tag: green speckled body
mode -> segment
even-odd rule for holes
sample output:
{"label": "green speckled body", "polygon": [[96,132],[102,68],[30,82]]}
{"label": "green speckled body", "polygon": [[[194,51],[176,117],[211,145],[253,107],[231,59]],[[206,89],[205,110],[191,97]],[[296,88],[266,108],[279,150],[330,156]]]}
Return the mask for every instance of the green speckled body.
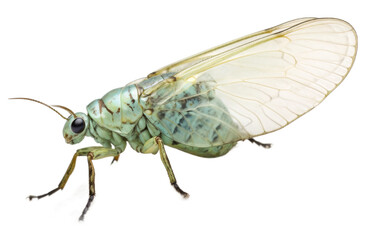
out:
{"label": "green speckled body", "polygon": [[[270,133],[285,127],[320,104],[344,79],[350,71],[357,53],[357,34],[350,24],[342,20],[331,18],[301,18],[236,39],[166,66],[151,73],[145,78],[134,81],[123,87],[112,90],[100,99],[95,100],[88,105],[87,114],[79,112],[75,113],[67,107],[47,104],[30,98],[14,98],[33,101],[48,107],[66,120],[63,131],[63,136],[68,144],[76,144],[82,141],[86,135],[103,145],[77,149],[62,179],[56,188],[42,195],[31,195],[28,199],[39,199],[51,195],[64,188],[75,167],[77,158],[82,156],[87,158],[89,178],[89,199],[79,219],[83,220],[95,196],[95,170],[92,161],[113,156],[112,163],[118,160],[128,143],[137,152],[148,154],[159,154],[172,186],[185,199],[190,195],[179,187],[165,149],[166,145],[194,155],[205,157],[216,157],[224,155],[234,147],[238,141],[247,140],[265,148],[270,148],[271,144],[265,144],[257,141],[253,138]],[[65,110],[71,115],[66,118],[57,109]]]}
{"label": "green speckled body", "polygon": [[[110,146],[110,143],[123,151],[126,146],[122,144],[123,140],[129,142],[130,146],[138,152],[142,152],[143,145],[150,139],[157,136],[161,138],[164,144],[194,155],[205,157],[217,157],[226,154],[232,147],[236,145],[236,141],[230,141],[230,132],[218,121],[214,122],[209,118],[203,118],[203,115],[215,116],[217,119],[221,119],[225,122],[233,122],[222,102],[215,96],[213,91],[196,97],[187,98],[188,95],[196,95],[200,92],[205,92],[209,88],[208,83],[200,83],[189,86],[185,91],[181,91],[168,100],[166,104],[162,106],[155,105],[155,97],[150,97],[142,96],[142,92],[146,89],[160,84],[164,81],[172,76],[172,74],[166,74],[158,76],[135,81],[129,84],[124,87],[112,90],[100,99],[95,100],[88,105],[87,109],[92,127],[89,128],[88,133],[98,142],[105,146]],[[187,109],[195,110],[195,108],[199,108],[200,114],[196,116],[195,111],[187,111]],[[207,102],[219,107],[203,107]],[[159,93],[162,97],[167,92]],[[169,89],[164,89],[160,91],[165,91]],[[226,142],[222,143],[223,138]]]}

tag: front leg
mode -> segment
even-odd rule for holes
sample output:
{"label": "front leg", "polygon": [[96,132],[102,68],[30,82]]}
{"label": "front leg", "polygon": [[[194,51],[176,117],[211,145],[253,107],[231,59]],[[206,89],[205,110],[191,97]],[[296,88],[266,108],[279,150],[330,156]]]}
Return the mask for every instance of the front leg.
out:
{"label": "front leg", "polygon": [[89,208],[94,198],[95,194],[95,174],[94,167],[92,161],[103,158],[112,156],[115,157],[121,153],[115,149],[107,148],[98,146],[96,147],[90,147],[79,149],[75,153],[69,166],[57,188],[56,188],[45,194],[40,195],[36,196],[32,195],[28,197],[30,201],[35,198],[39,199],[53,194],[59,190],[64,188],[67,182],[75,167],[76,161],[78,156],[87,156],[88,163],[89,167],[89,198],[87,203],[79,219],[79,220],[83,220],[85,215]]}
{"label": "front leg", "polygon": [[88,201],[80,217],[79,216],[79,221],[83,221],[86,213],[87,213],[95,196],[95,170],[92,161],[94,160],[101,159],[107,157],[119,157],[120,152],[115,149],[100,147],[89,147],[91,148],[87,148],[76,150],[79,154],[79,156],[87,156],[88,165],[89,171],[89,196]]}

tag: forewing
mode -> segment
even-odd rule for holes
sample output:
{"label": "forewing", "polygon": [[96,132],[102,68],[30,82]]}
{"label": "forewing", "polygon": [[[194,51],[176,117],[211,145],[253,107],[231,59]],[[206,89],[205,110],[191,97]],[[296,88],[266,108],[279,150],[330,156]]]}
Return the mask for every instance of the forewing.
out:
{"label": "forewing", "polygon": [[223,44],[213,48],[194,55],[177,62],[173,63],[155,71],[149,74],[148,77],[156,76],[171,72],[172,73],[177,73],[183,70],[201,62],[206,60],[217,56],[225,52],[236,48],[244,44],[256,41],[266,36],[280,32],[284,31],[289,28],[296,25],[314,18],[301,18],[299,19],[293,20],[279,25],[274,27],[257,32]]}
{"label": "forewing", "polygon": [[[353,63],[357,48],[357,36],[350,24],[338,19],[304,19],[292,21],[278,27],[282,31],[261,32],[252,40],[244,38],[239,45],[235,40],[232,45],[222,45],[225,50],[217,54],[189,66],[155,87],[155,91],[147,89],[154,112],[180,112],[183,116],[187,113],[195,116],[199,115],[205,122],[224,121],[230,130],[229,138],[221,137],[214,143],[205,133],[206,129],[198,131],[195,127],[191,130],[192,134],[204,136],[204,144],[192,143],[192,145],[201,146],[215,145],[245,139],[275,131],[287,125],[316,106],[332,91],[339,85],[348,73]],[[208,94],[219,100],[217,106],[216,101],[203,101],[202,108],[220,109],[231,118],[222,118],[213,114],[200,114],[201,107],[188,107],[181,109],[171,103],[179,101],[181,95],[196,84],[202,84],[206,86],[201,91],[187,94],[186,99],[199,98],[208,99]],[[166,125],[163,120],[159,120],[158,124]]]}

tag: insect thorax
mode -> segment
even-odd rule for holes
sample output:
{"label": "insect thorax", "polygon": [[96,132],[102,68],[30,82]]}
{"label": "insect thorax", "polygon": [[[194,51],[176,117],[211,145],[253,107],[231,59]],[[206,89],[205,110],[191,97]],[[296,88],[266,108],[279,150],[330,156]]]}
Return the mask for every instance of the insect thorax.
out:
{"label": "insect thorax", "polygon": [[89,118],[89,125],[87,133],[87,136],[92,137],[96,142],[101,144],[103,146],[109,148],[110,148],[112,144],[118,151],[122,152],[125,150],[126,146],[126,138],[117,133],[112,131],[97,124],[93,119]]}
{"label": "insect thorax", "polygon": [[99,125],[109,130],[117,133],[123,136],[127,136],[133,129],[143,114],[142,109],[138,102],[139,94],[135,84],[131,84],[124,87],[115,89],[109,92],[100,99],[95,100],[87,106],[87,110],[90,117],[92,119]]}
{"label": "insect thorax", "polygon": [[161,134],[159,130],[152,124],[148,121],[146,117],[143,115],[140,119],[137,124],[131,132],[126,136],[127,140],[132,148],[138,152],[141,152],[142,149],[145,142],[146,143],[151,137],[161,136]]}
{"label": "insect thorax", "polygon": [[129,142],[130,146],[136,151],[140,152],[144,143],[154,136],[160,135],[160,132],[151,124],[147,120],[143,113],[142,107],[139,104],[139,92],[135,84],[129,84],[124,87],[115,89],[109,92],[100,99],[95,100],[88,105],[87,110],[90,118],[94,127],[92,137],[99,143],[105,146],[112,144],[115,145],[111,140],[118,138],[117,135]]}

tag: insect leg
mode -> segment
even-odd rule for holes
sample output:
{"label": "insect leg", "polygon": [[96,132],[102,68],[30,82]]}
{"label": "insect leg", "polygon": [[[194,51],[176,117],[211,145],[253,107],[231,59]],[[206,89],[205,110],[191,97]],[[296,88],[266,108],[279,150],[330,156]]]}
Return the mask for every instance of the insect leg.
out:
{"label": "insect leg", "polygon": [[174,187],[177,192],[181,194],[184,198],[188,198],[189,196],[189,194],[183,191],[178,185],[170,163],[167,155],[164,148],[164,145],[161,138],[160,137],[156,137],[155,140],[159,147],[160,155],[162,161],[167,171],[168,175],[169,176],[171,185]]}
{"label": "insect leg", "polygon": [[94,167],[92,161],[94,157],[95,156],[91,153],[89,153],[87,158],[88,158],[89,176],[89,198],[87,203],[79,219],[81,221],[83,221],[85,215],[89,209],[91,204],[94,199],[95,195],[95,172]]}
{"label": "insect leg", "polygon": [[272,144],[266,143],[262,143],[258,141],[253,138],[249,138],[248,140],[252,143],[255,143],[259,146],[266,148],[266,149],[271,148]]}
{"label": "insect leg", "polygon": [[89,171],[89,197],[86,205],[79,219],[81,221],[85,220],[84,219],[85,215],[89,209],[94,199],[95,195],[95,171],[92,160],[95,160],[113,156],[114,158],[118,157],[120,153],[118,150],[109,148],[101,147],[88,147],[90,148],[86,148],[77,150],[80,156],[87,156]]}
{"label": "insect leg", "polygon": [[76,160],[79,155],[78,150],[74,155],[67,170],[66,170],[65,174],[62,179],[57,188],[56,188],[45,194],[40,195],[36,196],[32,195],[28,196],[29,200],[31,200],[35,198],[39,199],[44,197],[49,196],[61,189],[61,190],[65,187],[66,183],[67,182],[75,167],[76,161]]}
{"label": "insect leg", "polygon": [[114,149],[97,146],[98,147],[90,147],[79,149],[75,153],[69,166],[57,188],[56,188],[45,194],[40,195],[36,196],[32,195],[28,197],[30,201],[35,198],[39,199],[53,194],[59,190],[64,188],[67,182],[75,167],[77,158],[79,156],[88,156],[89,174],[89,198],[87,203],[81,215],[79,220],[83,220],[85,215],[94,199],[95,193],[95,174],[94,167],[92,161],[103,158],[112,156],[117,159],[121,151]]}

